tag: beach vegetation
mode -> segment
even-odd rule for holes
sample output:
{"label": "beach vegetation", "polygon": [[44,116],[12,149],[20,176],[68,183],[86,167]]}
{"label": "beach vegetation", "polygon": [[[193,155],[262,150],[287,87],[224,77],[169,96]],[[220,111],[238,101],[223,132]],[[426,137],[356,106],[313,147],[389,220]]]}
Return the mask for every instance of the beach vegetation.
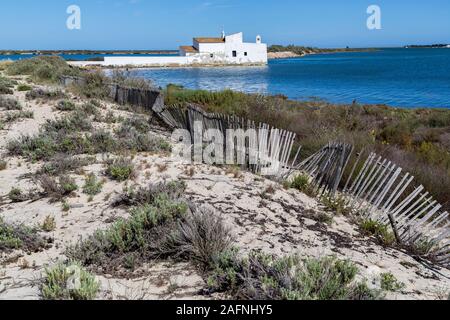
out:
{"label": "beach vegetation", "polygon": [[14,110],[20,111],[23,108],[21,104],[17,99],[9,97],[1,96],[0,97],[0,107],[1,109],[9,111]]}
{"label": "beach vegetation", "polygon": [[7,223],[0,217],[0,252],[8,252],[12,250],[22,249],[27,252],[37,252],[44,248],[48,247],[49,241],[40,236],[36,229],[22,225],[11,224]]}
{"label": "beach vegetation", "polygon": [[[96,280],[94,276],[84,269],[79,263],[73,262],[67,262],[65,263],[60,263],[50,268],[46,268],[43,280],[40,289],[42,298],[46,300],[94,300],[98,293],[100,286],[100,282]],[[78,282],[76,284],[71,282],[74,281]]]}
{"label": "beach vegetation", "polygon": [[[355,103],[343,105],[331,104],[320,100],[294,101],[281,96],[266,96],[225,90],[221,91],[192,90],[171,84],[164,89],[166,105],[173,105],[183,108],[190,104],[200,105],[207,112],[231,114],[294,132],[301,142],[301,158],[305,159],[315,153],[330,141],[343,141],[353,144],[356,150],[364,149],[368,152],[374,152],[392,161],[415,176],[417,183],[421,184],[443,205],[445,210],[450,209],[450,195],[447,191],[450,187],[450,110],[440,109],[409,109],[393,108],[382,105],[366,105]],[[349,163],[343,175],[343,182],[347,178],[353,163]],[[296,152],[299,144],[294,144],[293,156]]]}
{"label": "beach vegetation", "polygon": [[18,60],[12,63],[6,68],[6,73],[13,76],[20,75],[29,75],[33,81],[37,83],[59,83],[61,76],[75,76],[80,74],[80,70],[78,68],[72,67],[62,58],[55,56],[40,56],[29,59]]}

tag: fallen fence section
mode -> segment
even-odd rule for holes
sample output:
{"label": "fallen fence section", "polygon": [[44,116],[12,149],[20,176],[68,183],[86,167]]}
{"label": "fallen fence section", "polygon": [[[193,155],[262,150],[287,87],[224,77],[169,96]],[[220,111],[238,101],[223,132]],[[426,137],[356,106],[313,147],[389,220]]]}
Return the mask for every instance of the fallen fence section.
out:
{"label": "fallen fence section", "polygon": [[[157,112],[169,127],[188,130],[193,140],[195,135],[195,123],[202,123],[203,137],[205,143],[212,140],[208,136],[208,132],[212,129],[220,132],[223,139],[223,159],[231,160],[228,158],[231,151],[234,162],[239,163],[243,169],[247,169],[254,173],[275,177],[281,179],[285,179],[291,174],[299,156],[300,148],[299,148],[291,163],[291,155],[294,145],[296,134],[288,131],[275,128],[263,123],[259,123],[239,117],[215,113],[207,113],[198,106],[194,105],[189,105],[186,107],[177,106],[165,107],[162,111]],[[245,159],[238,160],[242,154]]]}
{"label": "fallen fence section", "polygon": [[364,219],[375,221],[382,224],[391,226],[398,242],[426,251],[433,250],[436,262],[446,267],[450,267],[450,234],[449,213],[443,210],[441,205],[428,194],[422,185],[414,187],[414,177],[392,162],[374,153],[370,153],[366,159],[363,158],[364,152],[359,152],[345,184],[341,185],[343,174],[349,162],[353,150],[352,146],[341,143],[330,143],[320,151],[301,163],[299,169],[307,173],[312,177],[313,185],[324,194],[335,196],[339,186],[342,186],[339,196],[343,198],[345,205]]}

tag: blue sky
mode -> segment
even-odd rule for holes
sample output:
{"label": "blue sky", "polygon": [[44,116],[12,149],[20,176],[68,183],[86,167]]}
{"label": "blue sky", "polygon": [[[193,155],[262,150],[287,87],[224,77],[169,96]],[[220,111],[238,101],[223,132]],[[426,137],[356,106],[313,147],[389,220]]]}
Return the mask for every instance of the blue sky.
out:
{"label": "blue sky", "polygon": [[[450,0],[317,0],[313,1],[285,0],[69,0],[2,0],[0,6],[0,49],[175,49],[180,45],[190,44],[193,36],[218,36],[223,25],[227,33],[243,31],[246,39],[254,41],[256,35],[261,34],[265,43],[272,44],[293,44],[323,47],[399,46],[414,43],[420,44],[431,43],[450,43]],[[368,30],[366,26],[367,15],[366,10],[370,4],[380,5],[382,12],[382,30]],[[71,30],[66,29],[67,7],[72,4],[78,5],[81,9],[82,30]]]}

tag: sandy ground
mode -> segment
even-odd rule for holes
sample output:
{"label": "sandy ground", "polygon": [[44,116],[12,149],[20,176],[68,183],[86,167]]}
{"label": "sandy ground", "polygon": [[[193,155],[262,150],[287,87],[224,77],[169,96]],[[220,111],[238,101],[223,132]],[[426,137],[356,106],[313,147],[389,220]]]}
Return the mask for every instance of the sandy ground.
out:
{"label": "sandy ground", "polygon": [[[296,254],[312,257],[332,255],[355,262],[360,270],[359,277],[368,279],[372,283],[381,272],[392,272],[397,279],[407,285],[401,292],[387,294],[389,299],[446,299],[450,290],[450,271],[445,269],[431,270],[405,253],[377,245],[374,240],[361,235],[356,227],[347,217],[336,216],[332,225],[316,222],[312,217],[323,209],[317,201],[295,190],[284,190],[281,185],[249,173],[204,165],[191,166],[169,156],[152,155],[143,153],[133,158],[138,174],[132,182],[119,183],[107,180],[101,193],[89,203],[87,197],[79,191],[67,201],[72,206],[69,212],[63,212],[61,203],[50,203],[48,199],[12,204],[7,200],[0,204],[0,216],[7,222],[22,223],[29,226],[40,225],[48,215],[54,217],[56,222],[56,230],[43,235],[54,237],[53,247],[40,253],[26,254],[21,251],[0,255],[0,299],[39,299],[39,285],[45,268],[65,259],[63,254],[67,246],[91,235],[98,229],[106,229],[117,217],[127,217],[127,212],[121,209],[112,209],[110,204],[115,195],[120,194],[126,184],[146,186],[150,183],[180,179],[187,183],[186,197],[198,205],[211,206],[232,229],[236,244],[245,251],[256,249],[279,255]],[[133,279],[116,278],[108,275],[98,275],[97,279],[101,282],[100,299],[206,299],[200,293],[205,282],[192,266],[183,263],[157,262],[140,267]],[[7,142],[14,137],[38,132],[39,126],[57,115],[51,105],[25,101],[24,93],[15,93],[16,97],[35,114],[34,119],[21,121],[0,131],[0,153],[4,155]],[[8,168],[0,172],[0,197],[7,195],[11,188],[18,186],[24,190],[32,190],[35,186],[32,181],[20,177],[25,174],[35,172],[43,163],[30,164],[23,159],[7,157]],[[84,167],[84,174],[95,173],[100,179],[104,177],[104,168],[98,155],[99,163]],[[112,105],[107,105],[105,112],[112,107],[115,113],[127,116],[127,112],[119,111]],[[73,174],[79,186],[83,184],[83,176]]]}

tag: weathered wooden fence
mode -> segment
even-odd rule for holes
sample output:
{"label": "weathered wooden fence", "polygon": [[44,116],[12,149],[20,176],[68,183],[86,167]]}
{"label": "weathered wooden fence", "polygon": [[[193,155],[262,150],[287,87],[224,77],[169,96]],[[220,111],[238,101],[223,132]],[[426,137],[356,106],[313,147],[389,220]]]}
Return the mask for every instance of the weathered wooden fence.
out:
{"label": "weathered wooden fence", "polygon": [[317,153],[301,163],[300,169],[309,174],[312,178],[313,184],[323,193],[334,196],[340,187],[339,197],[343,198],[346,206],[363,219],[368,219],[391,227],[396,237],[398,242],[406,245],[432,249],[437,262],[447,267],[450,267],[450,228],[449,213],[443,210],[441,205],[428,194],[422,185],[414,186],[414,177],[396,164],[372,152],[364,159],[364,152],[357,153],[354,163],[351,167],[345,185],[342,180],[343,174],[350,161],[353,149],[350,145],[339,143],[330,143]]}
{"label": "weathered wooden fence", "polygon": [[[194,139],[195,131],[195,123],[201,123],[205,140],[210,140],[208,134],[209,129],[218,130],[223,138],[223,142],[224,160],[230,149],[234,151],[233,157],[236,163],[239,163],[238,157],[243,154],[245,158],[244,163],[240,163],[243,167],[255,173],[259,173],[278,178],[285,178],[290,175],[296,164],[301,149],[299,147],[291,162],[291,155],[294,145],[296,134],[288,131],[275,128],[263,123],[259,123],[239,117],[215,113],[208,113],[202,110],[201,107],[194,105],[189,105],[186,107],[176,106],[166,107],[157,114],[171,127],[185,129],[189,131],[192,139]],[[232,135],[230,140],[230,132]]]}
{"label": "weathered wooden fence", "polygon": [[[164,96],[160,90],[156,89],[143,89],[120,86],[114,83],[105,83],[110,98],[117,103],[121,105],[125,105],[127,104],[140,107],[157,112],[163,110],[164,104]],[[84,85],[86,83],[86,79],[82,77],[64,76],[60,78],[61,85],[68,86],[72,84]]]}

